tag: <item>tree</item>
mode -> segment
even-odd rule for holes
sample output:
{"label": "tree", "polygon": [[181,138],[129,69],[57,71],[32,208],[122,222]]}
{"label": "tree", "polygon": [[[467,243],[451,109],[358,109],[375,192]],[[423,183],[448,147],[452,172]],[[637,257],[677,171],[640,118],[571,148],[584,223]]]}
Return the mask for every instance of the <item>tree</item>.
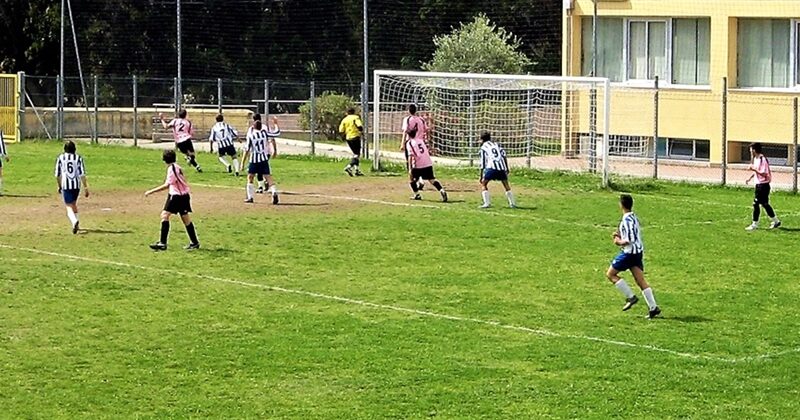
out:
{"label": "tree", "polygon": [[[333,92],[324,92],[321,96],[315,97],[314,106],[315,125],[318,133],[322,134],[327,140],[334,140],[340,137],[338,129],[340,123],[346,112],[350,108],[357,108],[354,99],[349,96]],[[299,107],[300,117],[300,124],[302,129],[306,130],[310,129],[311,113],[311,104],[305,104]]]}
{"label": "tree", "polygon": [[422,70],[467,73],[484,73],[517,74],[524,73],[534,63],[523,53],[518,51],[522,45],[521,41],[510,32],[493,24],[485,14],[478,14],[471,22],[466,24],[462,22],[459,28],[454,30],[449,34],[436,36],[433,41],[436,48],[431,61],[423,64]]}

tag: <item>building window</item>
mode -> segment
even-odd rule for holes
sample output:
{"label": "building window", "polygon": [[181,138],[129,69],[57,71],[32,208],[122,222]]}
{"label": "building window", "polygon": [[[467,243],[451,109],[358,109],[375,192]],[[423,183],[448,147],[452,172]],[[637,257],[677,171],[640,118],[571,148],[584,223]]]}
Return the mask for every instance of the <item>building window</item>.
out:
{"label": "building window", "polygon": [[671,159],[708,161],[710,157],[710,140],[690,139],[666,138],[659,138],[658,145],[658,156],[662,158]]}
{"label": "building window", "polygon": [[[606,77],[615,82],[621,82],[627,80],[653,80],[657,75],[665,84],[698,85],[709,85],[710,39],[710,18],[700,18],[648,20],[598,17],[597,41],[598,45],[597,64],[597,77]],[[592,17],[583,17],[582,22],[582,75],[592,76]]]}
{"label": "building window", "polygon": [[795,84],[800,86],[800,21],[795,21],[795,34],[794,38],[795,46],[795,53],[794,57],[795,65]]}
{"label": "building window", "polygon": [[738,86],[746,87],[788,88],[791,80],[790,74],[791,44],[791,21],[787,19],[739,19],[738,24]]}
{"label": "building window", "polygon": [[606,77],[615,82],[623,82],[623,46],[624,42],[623,33],[624,20],[620,18],[599,18],[597,34],[598,51],[597,56],[597,75],[592,75],[592,56],[593,34],[591,17],[583,17],[582,22],[582,74],[588,76]]}
{"label": "building window", "polygon": [[653,80],[657,76],[662,80],[666,80],[667,72],[667,55],[666,30],[667,26],[665,21],[635,21],[631,20],[628,27],[628,71],[627,78],[635,80]]}
{"label": "building window", "polygon": [[672,37],[672,83],[687,85],[709,85],[710,61],[710,19],[674,19]]}

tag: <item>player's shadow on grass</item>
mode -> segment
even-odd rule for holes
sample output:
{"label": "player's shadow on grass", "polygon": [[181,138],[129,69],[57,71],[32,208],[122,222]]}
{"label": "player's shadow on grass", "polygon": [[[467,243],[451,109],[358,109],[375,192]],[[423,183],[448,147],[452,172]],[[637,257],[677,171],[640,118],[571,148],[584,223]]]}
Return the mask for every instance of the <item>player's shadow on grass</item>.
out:
{"label": "player's shadow on grass", "polygon": [[115,235],[130,234],[134,232],[128,230],[116,230],[94,229],[79,229],[78,234],[84,235],[87,234],[98,234]]}
{"label": "player's shadow on grass", "polygon": [[537,207],[535,206],[516,206],[512,209],[509,209],[505,208],[509,211],[533,211],[537,210]]}
{"label": "player's shadow on grass", "polygon": [[288,203],[282,202],[278,204],[278,206],[283,207],[322,207],[329,206],[332,204],[330,203]]}
{"label": "player's shadow on grass", "polygon": [[788,233],[793,233],[800,232],[800,228],[793,228],[782,227],[778,228],[778,231]]}
{"label": "player's shadow on grass", "polygon": [[685,315],[683,316],[662,316],[661,318],[666,321],[672,321],[686,323],[700,323],[713,322],[713,319],[701,316],[693,315]]}
{"label": "player's shadow on grass", "polygon": [[48,198],[48,196],[46,195],[35,195],[15,194],[2,194],[0,197],[17,198],[24,198],[35,199]]}
{"label": "player's shadow on grass", "polygon": [[230,249],[224,248],[212,248],[202,247],[194,252],[200,252],[208,254],[211,254],[216,257],[221,257],[234,255],[235,251]]}

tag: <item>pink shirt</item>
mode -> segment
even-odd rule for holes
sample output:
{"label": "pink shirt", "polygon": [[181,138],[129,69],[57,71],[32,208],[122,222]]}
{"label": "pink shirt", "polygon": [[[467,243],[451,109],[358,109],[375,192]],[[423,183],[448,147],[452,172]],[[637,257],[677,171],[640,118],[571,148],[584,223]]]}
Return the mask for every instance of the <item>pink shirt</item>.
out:
{"label": "pink shirt", "polygon": [[193,130],[192,123],[186,119],[176,118],[169,122],[167,126],[172,128],[175,142],[180,143],[189,140],[193,137]]}
{"label": "pink shirt", "polygon": [[756,174],[756,184],[765,184],[771,182],[771,171],[768,160],[765,156],[761,155],[761,156],[754,158],[752,166],[758,171]]}
{"label": "pink shirt", "polygon": [[181,167],[176,164],[172,164],[167,167],[167,174],[165,183],[169,185],[169,195],[185,195],[190,193],[190,189]]}
{"label": "pink shirt", "polygon": [[433,164],[427,144],[423,141],[418,139],[409,139],[406,146],[409,156],[414,158],[414,168],[425,168],[433,166]]}
{"label": "pink shirt", "polygon": [[401,128],[406,138],[409,138],[408,134],[406,133],[407,129],[416,127],[417,131],[415,138],[420,140],[427,141],[427,133],[428,129],[427,124],[424,119],[416,115],[412,115],[405,118]]}

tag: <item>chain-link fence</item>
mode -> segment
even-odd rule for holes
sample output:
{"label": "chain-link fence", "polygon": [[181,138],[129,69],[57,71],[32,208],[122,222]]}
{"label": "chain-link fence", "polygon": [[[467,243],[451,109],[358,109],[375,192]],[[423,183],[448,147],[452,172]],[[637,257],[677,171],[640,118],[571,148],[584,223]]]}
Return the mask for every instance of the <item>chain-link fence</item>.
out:
{"label": "chain-link fence", "polygon": [[[88,77],[82,84],[80,78],[64,78],[64,107],[61,113],[58,107],[58,77],[25,76],[23,81],[26,93],[25,110],[21,123],[24,138],[75,138],[107,143],[125,142],[137,145],[142,143],[168,141],[172,136],[161,127],[159,115],[171,118],[176,112],[176,103],[187,110],[193,123],[198,141],[206,138],[218,114],[223,113],[227,121],[241,131],[249,126],[253,113],[266,113],[278,118],[284,137],[315,142],[333,139],[323,137],[313,120],[302,125],[300,115],[302,106],[311,102],[313,98],[328,92],[346,95],[359,104],[360,84],[346,83],[290,82],[262,80],[182,79],[178,88],[178,79],[134,77],[127,78],[109,77]],[[176,91],[182,92],[181,98],[175,96]]]}
{"label": "chain-link fence", "polygon": [[[773,168],[773,184],[776,188],[797,190],[799,152],[797,146],[798,94],[776,92],[767,93],[741,89],[728,90],[659,88],[656,83],[650,86],[611,86],[608,139],[604,139],[604,112],[601,99],[583,98],[577,107],[569,94],[555,95],[548,114],[551,125],[558,124],[565,135],[554,150],[560,150],[564,162],[572,163],[580,156],[594,169],[588,171],[606,174],[612,182],[631,177],[742,186],[749,175],[749,143],[761,142]],[[101,142],[122,142],[138,144],[171,140],[170,134],[164,131],[157,118],[159,114],[174,115],[176,101],[188,110],[198,139],[205,139],[218,113],[223,112],[227,121],[240,130],[247,129],[253,113],[265,113],[278,117],[284,138],[310,142],[312,152],[315,142],[328,140],[313,121],[301,120],[301,108],[327,92],[349,95],[357,105],[362,87],[359,83],[303,82],[258,80],[190,79],[181,81],[182,98],[176,98],[177,79],[134,77],[88,77],[83,84],[78,78],[65,78],[64,111],[57,112],[57,77],[24,76],[25,111],[21,117],[23,138],[81,138]],[[525,123],[531,136],[537,136],[541,112],[523,112],[530,120]],[[584,167],[549,165],[546,170],[587,171]],[[516,164],[541,168],[535,154]],[[594,136],[579,134],[590,131]]]}

